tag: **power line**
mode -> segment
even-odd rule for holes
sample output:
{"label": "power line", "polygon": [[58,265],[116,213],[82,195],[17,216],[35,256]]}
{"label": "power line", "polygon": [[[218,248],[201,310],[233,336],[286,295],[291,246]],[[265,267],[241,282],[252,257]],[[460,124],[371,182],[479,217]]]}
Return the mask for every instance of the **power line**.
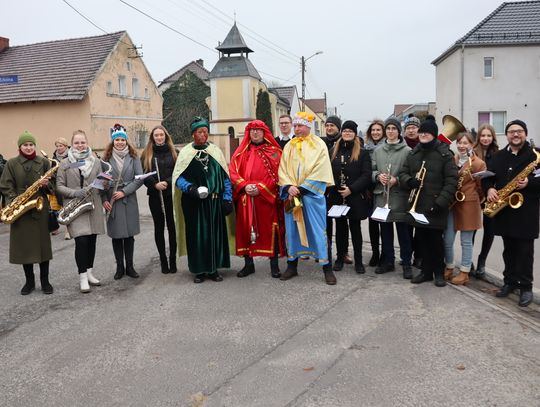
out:
{"label": "power line", "polygon": [[123,0],[119,0],[120,2],[142,14],[157,23],[182,36],[183,37],[203,47],[213,52],[215,52],[215,50],[190,37],[187,35],[179,31],[165,23],[155,18],[134,6],[130,4]]}
{"label": "power line", "polygon": [[102,28],[100,27],[84,15],[80,12],[66,0],[61,0],[84,19],[98,29],[106,34],[108,34],[108,32]]}

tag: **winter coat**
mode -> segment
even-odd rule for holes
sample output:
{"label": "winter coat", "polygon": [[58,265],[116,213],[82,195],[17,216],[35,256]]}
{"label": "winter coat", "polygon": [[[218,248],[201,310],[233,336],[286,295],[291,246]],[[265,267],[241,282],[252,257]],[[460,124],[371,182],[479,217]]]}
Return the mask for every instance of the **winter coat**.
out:
{"label": "winter coat", "polygon": [[135,180],[135,175],[139,175],[143,173],[140,159],[131,157],[128,153],[124,159],[123,169],[119,179],[118,169],[114,158],[110,158],[109,163],[112,168],[112,172],[113,180],[109,189],[101,192],[101,196],[102,202],[108,201],[111,202],[112,195],[115,190],[124,192],[125,196],[123,199],[116,201],[112,204],[112,209],[107,221],[107,233],[110,238],[117,239],[131,237],[136,235],[140,232],[138,203],[135,191],[143,184],[143,180]]}
{"label": "winter coat", "polygon": [[[41,211],[31,209],[10,225],[10,236],[9,261],[13,264],[31,264],[40,263],[52,259],[52,253],[50,236],[48,226],[49,207],[47,196],[54,188],[53,182],[49,182],[48,188],[39,188],[36,196],[43,197],[43,207]],[[24,192],[50,168],[50,162],[45,158],[37,156],[31,161],[20,155],[9,160],[5,167],[0,180],[0,190],[4,196],[7,204]]]}
{"label": "winter coat", "polygon": [[[462,187],[459,190],[463,193],[465,197],[464,201],[455,201],[452,207],[452,211],[450,216],[454,216],[454,227],[456,231],[468,231],[477,230],[482,228],[482,211],[480,206],[480,202],[483,196],[483,192],[481,188],[481,182],[479,178],[472,178],[471,174],[486,170],[486,164],[475,155],[471,159],[471,166],[469,166],[468,160],[458,172],[458,183],[463,175]],[[455,162],[458,163],[458,157],[456,156]]]}
{"label": "winter coat", "polygon": [[[81,236],[85,236],[93,234],[105,234],[104,221],[105,217],[99,190],[97,189],[92,189],[92,195],[85,201],[94,203],[94,209],[81,214],[67,226],[70,235],[75,238]],[[81,173],[79,168],[66,168],[70,161],[67,158],[62,161],[61,166],[57,173],[56,190],[57,195],[64,197],[64,205],[67,205],[75,198],[74,193],[81,188]],[[88,177],[82,181],[82,188],[90,185],[98,175],[104,170],[100,160],[96,159]]]}
{"label": "winter coat", "polygon": [[[370,208],[370,203],[367,196],[367,191],[370,184],[371,168],[371,163],[369,155],[366,150],[361,150],[357,161],[350,162],[353,142],[342,142],[340,148],[331,164],[335,186],[328,187],[327,202],[328,206],[343,204],[343,199],[338,192],[341,181],[340,177],[342,169],[345,176],[346,184],[352,192],[346,199],[346,203],[350,208],[347,217],[356,220],[366,219],[369,214]],[[344,159],[343,167],[342,168],[341,160],[342,155]]]}
{"label": "winter coat", "polygon": [[449,205],[453,202],[455,195],[458,176],[458,171],[454,161],[453,156],[447,145],[436,140],[431,148],[424,148],[421,143],[414,148],[408,156],[399,174],[399,180],[401,187],[410,189],[408,181],[415,177],[424,162],[424,167],[426,171],[423,184],[417,200],[416,212],[425,215],[430,224],[425,225],[417,223],[409,214],[407,217],[407,221],[416,227],[424,227],[445,230],[447,223],[447,218],[449,210]]}
{"label": "winter coat", "polygon": [[[163,192],[164,197],[172,197],[172,175],[175,165],[175,161],[169,149],[168,145],[160,146],[154,146],[152,165],[149,172],[156,171],[155,158],[157,159],[159,170],[159,180],[167,182],[168,186]],[[159,191],[154,186],[159,182],[157,173],[144,179],[144,184],[147,188],[147,195],[155,197],[159,197]],[[143,163],[143,158],[141,158],[141,163]]]}
{"label": "winter coat", "polygon": [[[384,186],[379,182],[377,178],[380,174],[387,173],[388,164],[391,164],[390,174],[397,178],[401,169],[411,150],[404,141],[401,137],[397,144],[389,144],[386,139],[381,143],[381,147],[376,149],[373,153],[372,160],[372,181],[375,185],[374,192],[374,207],[384,207],[386,203],[386,196],[384,193]],[[390,188],[388,203],[391,210],[387,220],[391,222],[402,222],[406,221],[406,213],[409,209],[410,205],[408,203],[409,192],[407,188],[402,188],[399,183],[399,178],[398,183]]]}
{"label": "winter coat", "polygon": [[[540,178],[531,173],[528,177],[528,185],[523,189],[516,191],[522,194],[524,199],[521,207],[517,209],[507,206],[495,215],[494,220],[494,231],[495,235],[511,238],[520,239],[534,239],[538,238],[539,232],[539,208],[540,186]],[[487,190],[492,187],[499,190],[505,186],[530,163],[537,158],[528,143],[515,155],[508,151],[508,146],[496,153],[490,161],[488,165],[488,170],[494,172],[496,175],[492,177],[484,178],[482,185],[487,196]]]}

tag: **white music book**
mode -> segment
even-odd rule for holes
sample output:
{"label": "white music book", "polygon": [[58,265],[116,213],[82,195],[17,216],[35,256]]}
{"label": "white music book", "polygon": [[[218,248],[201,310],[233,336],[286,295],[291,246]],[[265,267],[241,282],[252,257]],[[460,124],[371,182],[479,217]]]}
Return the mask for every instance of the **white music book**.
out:
{"label": "white music book", "polygon": [[338,218],[346,215],[350,209],[350,207],[346,205],[334,205],[329,209],[328,214],[328,216]]}
{"label": "white music book", "polygon": [[417,222],[421,224],[429,224],[429,222],[425,216],[425,215],[419,213],[413,212],[409,212],[409,213],[415,220]]}
{"label": "white music book", "polygon": [[385,208],[377,207],[371,216],[371,218],[377,221],[386,222],[389,214],[390,213],[390,209],[389,208]]}

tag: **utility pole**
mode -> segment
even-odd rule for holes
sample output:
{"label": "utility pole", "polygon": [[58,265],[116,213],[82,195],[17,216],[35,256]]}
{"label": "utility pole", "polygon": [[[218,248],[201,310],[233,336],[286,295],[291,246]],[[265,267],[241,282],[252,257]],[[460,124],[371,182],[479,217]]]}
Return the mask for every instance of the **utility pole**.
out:
{"label": "utility pole", "polygon": [[318,51],[311,56],[307,58],[306,59],[303,55],[301,58],[301,63],[302,83],[302,111],[305,111],[305,89],[306,85],[305,82],[306,62],[311,58],[315,56],[323,53],[323,51]]}

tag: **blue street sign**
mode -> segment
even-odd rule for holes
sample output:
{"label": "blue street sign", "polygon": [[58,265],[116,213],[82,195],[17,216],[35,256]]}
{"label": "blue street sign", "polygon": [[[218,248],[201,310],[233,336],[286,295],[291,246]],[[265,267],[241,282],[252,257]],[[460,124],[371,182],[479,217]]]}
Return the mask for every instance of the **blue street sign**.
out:
{"label": "blue street sign", "polygon": [[18,75],[0,75],[0,84],[13,84],[18,83]]}

